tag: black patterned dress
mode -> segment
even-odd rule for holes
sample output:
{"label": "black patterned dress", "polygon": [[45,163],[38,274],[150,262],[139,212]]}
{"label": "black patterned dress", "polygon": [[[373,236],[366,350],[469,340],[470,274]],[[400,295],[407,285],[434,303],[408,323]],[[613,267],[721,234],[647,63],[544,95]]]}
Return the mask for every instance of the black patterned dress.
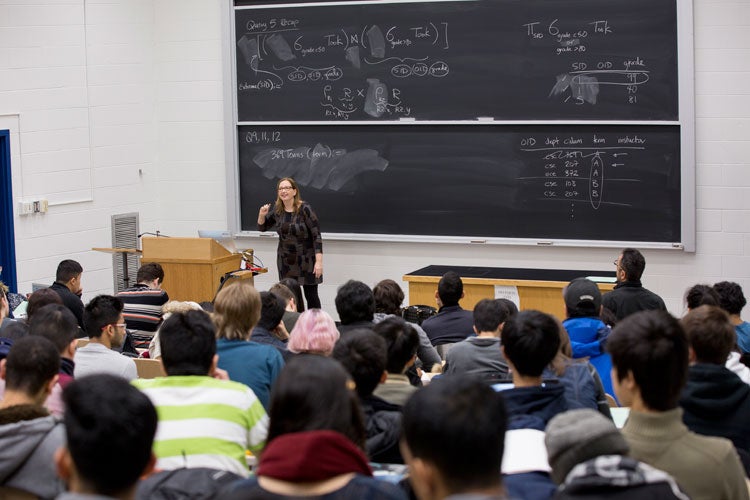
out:
{"label": "black patterned dress", "polygon": [[322,253],[322,240],[318,218],[309,204],[304,202],[297,213],[285,212],[280,215],[273,210],[268,213],[263,224],[258,224],[258,230],[263,232],[274,228],[279,235],[279,241],[277,253],[277,262],[279,274],[279,279],[294,278],[302,285],[313,285],[322,283],[322,278],[316,278],[314,274],[315,254]]}

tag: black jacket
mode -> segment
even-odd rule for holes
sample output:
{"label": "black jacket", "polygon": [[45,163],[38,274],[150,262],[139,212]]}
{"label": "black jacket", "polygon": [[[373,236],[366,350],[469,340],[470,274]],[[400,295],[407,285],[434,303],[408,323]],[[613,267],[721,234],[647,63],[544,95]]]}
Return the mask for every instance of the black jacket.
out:
{"label": "black jacket", "polygon": [[699,434],[729,438],[738,449],[750,451],[750,387],[739,378],[735,373],[720,365],[698,363],[689,367],[687,383],[683,391],[680,403],[683,409],[683,421],[689,429]]}
{"label": "black jacket", "polygon": [[85,333],[85,328],[83,322],[84,305],[80,297],[73,293],[62,283],[58,282],[54,282],[49,288],[55,291],[60,297],[64,306],[68,308],[73,313],[77,320],[79,326]]}
{"label": "black jacket", "polygon": [[475,334],[473,328],[473,312],[462,309],[459,305],[441,307],[438,314],[427,319],[421,325],[434,347],[442,344],[459,342]]}
{"label": "black jacket", "polygon": [[665,304],[661,297],[643,287],[640,281],[627,281],[618,283],[613,290],[603,295],[602,300],[602,305],[612,311],[618,320],[620,320],[631,314],[644,310],[666,310]]}
{"label": "black jacket", "polygon": [[390,403],[374,395],[359,398],[364,415],[366,434],[366,450],[371,462],[379,463],[404,463],[399,447],[401,420],[401,407]]}

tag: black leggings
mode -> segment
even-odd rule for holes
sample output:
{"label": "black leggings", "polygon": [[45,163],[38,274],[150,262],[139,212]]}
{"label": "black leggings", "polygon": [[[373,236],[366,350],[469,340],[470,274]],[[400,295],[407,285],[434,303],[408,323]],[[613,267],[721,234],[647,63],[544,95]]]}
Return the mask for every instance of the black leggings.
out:
{"label": "black leggings", "polygon": [[303,285],[304,293],[307,305],[307,309],[317,308],[320,309],[321,305],[320,299],[318,293],[318,284],[312,285]]}

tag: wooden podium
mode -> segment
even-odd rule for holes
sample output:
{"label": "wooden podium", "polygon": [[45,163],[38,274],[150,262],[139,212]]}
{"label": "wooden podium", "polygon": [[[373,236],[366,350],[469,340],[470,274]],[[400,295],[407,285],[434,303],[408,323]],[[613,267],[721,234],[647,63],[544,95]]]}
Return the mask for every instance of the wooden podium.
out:
{"label": "wooden podium", "polygon": [[165,275],[162,288],[167,291],[171,300],[203,302],[212,301],[224,275],[229,272],[238,271],[232,279],[250,280],[253,285],[253,272],[240,272],[241,254],[233,254],[212,238],[142,237],[142,264],[156,262],[162,265]]}

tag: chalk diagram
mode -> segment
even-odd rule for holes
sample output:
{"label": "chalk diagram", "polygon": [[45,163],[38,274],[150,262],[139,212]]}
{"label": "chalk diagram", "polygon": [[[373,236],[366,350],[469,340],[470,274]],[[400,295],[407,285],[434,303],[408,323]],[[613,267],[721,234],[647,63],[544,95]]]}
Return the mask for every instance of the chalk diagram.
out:
{"label": "chalk diagram", "polygon": [[[291,28],[268,29],[268,21],[247,21],[247,30],[236,43],[242,62],[253,71],[254,81],[238,81],[238,92],[280,92],[285,86],[318,85],[320,89],[320,104],[323,117],[347,120],[354,112],[361,111],[375,118],[391,115],[398,117],[409,117],[413,111],[399,89],[376,78],[362,78],[360,83],[343,85],[335,83],[346,75],[364,74],[363,67],[385,66],[389,74],[396,79],[419,78],[444,78],[450,74],[449,63],[427,56],[401,57],[395,54],[400,52],[417,53],[429,46],[445,50],[450,50],[447,22],[428,22],[416,27],[365,25],[356,33],[343,28],[321,35],[305,34],[297,19],[290,22]],[[317,65],[313,61],[323,59],[329,62],[340,57],[338,64]]]}

